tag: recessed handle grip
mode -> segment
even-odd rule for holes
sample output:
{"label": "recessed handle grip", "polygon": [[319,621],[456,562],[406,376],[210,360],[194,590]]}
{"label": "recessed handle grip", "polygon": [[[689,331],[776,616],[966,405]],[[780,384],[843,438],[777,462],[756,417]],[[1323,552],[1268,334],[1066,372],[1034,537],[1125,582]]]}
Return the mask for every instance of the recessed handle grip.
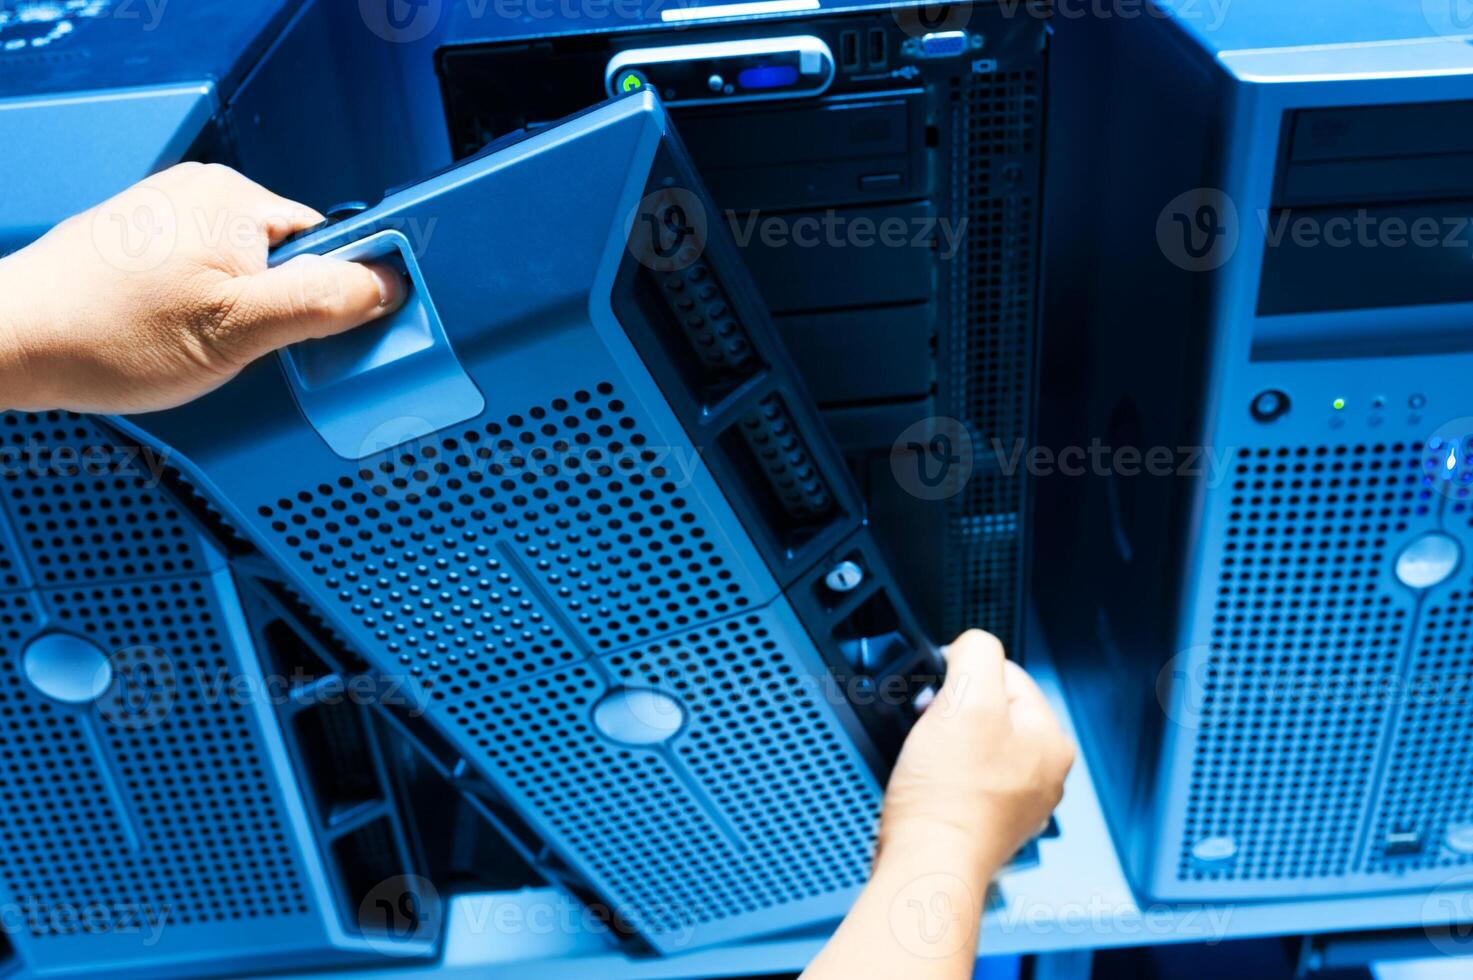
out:
{"label": "recessed handle grip", "polygon": [[378,453],[479,415],[484,410],[484,397],[459,362],[449,342],[408,239],[399,231],[384,230],[325,254],[340,259],[378,262],[399,270],[406,280],[406,298],[400,310],[343,334],[293,345],[280,353],[283,366],[301,412],[337,455],[354,460]]}

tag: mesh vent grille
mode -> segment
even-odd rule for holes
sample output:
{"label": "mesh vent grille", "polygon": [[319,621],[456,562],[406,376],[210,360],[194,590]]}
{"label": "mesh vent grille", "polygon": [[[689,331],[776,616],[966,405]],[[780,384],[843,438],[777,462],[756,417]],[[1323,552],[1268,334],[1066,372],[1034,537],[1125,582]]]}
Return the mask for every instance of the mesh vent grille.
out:
{"label": "mesh vent grille", "polygon": [[[479,701],[453,710],[455,718],[486,752],[495,766],[619,897],[616,912],[646,932],[674,937],[694,926],[860,886],[867,874],[879,790],[835,724],[826,717],[773,638],[779,634],[765,614],[752,614],[608,657],[607,670],[621,683],[663,689],[679,696],[690,715],[672,750],[624,749],[601,738],[589,723],[591,709],[613,684],[604,670],[581,665],[488,692]],[[685,767],[672,766],[671,750]]]}
{"label": "mesh vent grille", "polygon": [[[792,859],[787,867],[763,866],[746,870],[752,884],[771,889],[770,901],[796,899],[862,884],[867,876],[871,837],[878,805],[874,784],[852,754],[848,741],[814,704],[820,693],[778,651],[778,643],[764,616],[751,615],[608,657],[608,662],[624,683],[668,690],[678,694],[693,717],[688,736],[676,745],[677,754],[712,793],[744,841],[761,842],[761,850],[786,852]],[[813,761],[796,773],[796,760],[849,760],[848,767]]]}
{"label": "mesh vent grille", "polygon": [[[961,120],[958,173],[966,175],[965,277],[953,302],[965,323],[950,333],[950,412],[968,423],[985,445],[995,441],[1009,451],[1030,435],[1037,254],[1038,215],[1031,189],[1036,177],[1042,99],[1040,82],[1034,71],[1008,71],[977,77],[954,91]],[[1021,468],[1009,475],[978,473],[950,506],[945,630],[949,634],[977,624],[995,632],[1010,647],[1017,645],[1022,581],[1024,474]]]}
{"label": "mesh vent grille", "polygon": [[439,699],[460,697],[487,686],[572,661],[579,645],[601,651],[742,609],[749,602],[668,469],[607,383],[588,391],[431,443],[259,509],[258,513],[386,651]]}
{"label": "mesh vent grille", "polygon": [[13,590],[24,587],[26,583],[23,573],[23,567],[18,553],[8,538],[8,533],[3,521],[0,521],[0,591]]}
{"label": "mesh vent grille", "polygon": [[205,570],[207,563],[197,536],[192,533],[181,510],[160,487],[148,468],[148,458],[115,446],[88,419],[69,413],[22,414],[0,413],[0,492],[13,521],[13,530],[40,587],[63,586],[110,580],[188,574]]}
{"label": "mesh vent grille", "polygon": [[[798,685],[823,669],[799,623],[784,611],[751,608],[760,585],[739,568],[700,499],[685,499],[681,477],[650,446],[643,426],[608,383],[517,415],[434,439],[257,510],[328,601],[341,603],[355,624],[353,641],[380,664],[400,664],[428,694],[428,710],[458,734],[463,750],[595,886],[617,914],[664,948],[678,948],[694,928],[834,894],[861,883],[867,870],[879,789],[827,703]],[[664,687],[685,704],[687,726],[671,743],[657,748],[627,747],[595,732],[591,709],[608,690],[620,685]]]}
{"label": "mesh vent grille", "polygon": [[[1473,853],[1454,851],[1441,846],[1451,830],[1473,831],[1473,782],[1466,778],[1467,762],[1473,749],[1473,725],[1468,724],[1473,695],[1473,593],[1466,589],[1454,592],[1424,612],[1406,687],[1400,700],[1401,714],[1391,749],[1386,780],[1370,845],[1368,871],[1406,871],[1473,863]],[[1392,841],[1405,841],[1402,851]]]}
{"label": "mesh vent grille", "polygon": [[[1390,713],[1376,694],[1395,682],[1411,619],[1404,592],[1390,594],[1383,585],[1388,553],[1414,520],[1429,513],[1419,470],[1419,446],[1393,445],[1260,449],[1242,454],[1235,464],[1210,647],[1201,686],[1200,727],[1191,772],[1178,876],[1185,880],[1263,880],[1321,878],[1345,875],[1358,863],[1358,839]],[[1236,858],[1226,867],[1200,866],[1191,859],[1193,843],[1227,837],[1236,844]]]}
{"label": "mesh vent grille", "polygon": [[[9,895],[27,908],[94,906],[109,909],[121,919],[145,909],[173,926],[307,914],[306,895],[258,746],[259,736],[244,700],[232,696],[237,670],[221,635],[218,609],[207,581],[181,579],[164,583],[113,585],[49,591],[39,599],[24,595],[0,596],[0,729],[4,734],[0,765],[6,792],[0,795],[0,869]],[[35,692],[21,674],[20,651],[48,622],[56,628],[88,637],[113,656],[114,684],[98,702],[84,709],[59,704]],[[41,911],[26,923],[35,937],[77,934],[83,925],[74,919],[52,918]]]}

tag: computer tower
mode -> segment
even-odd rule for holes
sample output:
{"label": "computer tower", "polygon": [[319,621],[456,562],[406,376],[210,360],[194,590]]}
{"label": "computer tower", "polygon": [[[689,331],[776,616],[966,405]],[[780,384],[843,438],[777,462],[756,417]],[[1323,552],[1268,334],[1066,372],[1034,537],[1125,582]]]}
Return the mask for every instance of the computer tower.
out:
{"label": "computer tower", "polygon": [[1433,30],[1413,5],[1238,2],[1219,20],[1199,4],[1158,3],[1141,19],[1077,18],[1058,24],[1053,60],[1043,433],[1037,599],[1120,850],[1136,886],[1153,900],[1201,902],[1298,899],[1451,887],[1473,859],[1473,799],[1468,778],[1468,683],[1473,673],[1473,503],[1468,453],[1473,432],[1473,280],[1467,274],[1467,217],[1473,205],[1467,122],[1473,109],[1473,47]]}
{"label": "computer tower", "polygon": [[0,891],[6,904],[4,946],[13,966],[33,977],[104,971],[121,976],[196,976],[307,965],[324,966],[432,954],[439,935],[381,928],[375,902],[414,891],[395,884],[419,868],[415,845],[360,703],[319,683],[324,671],[305,674],[297,637],[255,614],[252,590],[240,588],[221,551],[196,527],[161,479],[168,460],[121,446],[84,416],[0,412],[0,735],[6,791],[0,799]]}
{"label": "computer tower", "polygon": [[478,778],[549,878],[589,903],[618,930],[662,952],[800,927],[840,916],[867,876],[884,777],[923,692],[939,683],[938,665],[871,536],[863,507],[722,228],[689,223],[709,204],[656,98],[645,92],[610,102],[535,134],[520,134],[277,250],[274,262],[308,251],[398,263],[410,292],[403,310],[343,336],[297,346],[250,367],[222,389],[180,409],[113,421],[138,440],[178,454],[180,470],[219,508],[219,520],[259,547],[293,593],[377,675],[416,693],[417,719],[437,737],[444,769]]}
{"label": "computer tower", "polygon": [[904,584],[931,633],[950,636],[972,626],[988,628],[1020,656],[1030,505],[1028,474],[1019,451],[1032,433],[1048,3],[950,5],[813,3],[611,6],[600,16],[532,9],[526,17],[481,17],[468,7],[447,11],[436,60],[454,155],[461,158],[502,134],[543,125],[606,95],[646,85],[664,99],[717,206],[709,220],[728,225],[791,353],[856,475]]}
{"label": "computer tower", "polygon": [[[419,897],[420,854],[366,706],[332,687],[333,671],[307,665],[303,638],[264,611],[256,586],[239,575],[242,554],[193,520],[193,493],[163,457],[120,443],[95,420],[63,412],[0,412],[0,753],[5,758],[0,843],[0,967],[31,975],[193,976],[388,962],[435,953],[440,920],[386,921],[379,903],[411,909]],[[0,136],[11,178],[0,200],[0,253],[24,246],[51,225],[184,158],[238,162],[237,107],[256,103],[254,82],[272,75],[271,59],[318,10],[312,3],[148,5],[93,0],[65,4],[20,1],[0,9]]]}

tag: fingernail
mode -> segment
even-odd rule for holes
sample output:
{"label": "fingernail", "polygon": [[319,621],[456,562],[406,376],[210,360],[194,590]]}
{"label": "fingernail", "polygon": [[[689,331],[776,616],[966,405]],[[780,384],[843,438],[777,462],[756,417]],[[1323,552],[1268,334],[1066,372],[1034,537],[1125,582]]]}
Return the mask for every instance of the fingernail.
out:
{"label": "fingernail", "polygon": [[394,308],[401,304],[405,297],[407,289],[403,276],[394,269],[382,266],[375,266],[373,270],[375,275],[379,292],[379,307],[383,309]]}

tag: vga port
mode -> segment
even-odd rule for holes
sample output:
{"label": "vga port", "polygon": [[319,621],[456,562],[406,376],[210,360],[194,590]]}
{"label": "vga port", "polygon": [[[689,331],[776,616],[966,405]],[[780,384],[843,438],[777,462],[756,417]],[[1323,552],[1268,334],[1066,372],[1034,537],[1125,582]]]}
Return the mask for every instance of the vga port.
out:
{"label": "vga port", "polygon": [[926,33],[920,38],[917,47],[917,56],[923,58],[939,58],[952,57],[962,54],[970,47],[969,34],[963,30]]}

